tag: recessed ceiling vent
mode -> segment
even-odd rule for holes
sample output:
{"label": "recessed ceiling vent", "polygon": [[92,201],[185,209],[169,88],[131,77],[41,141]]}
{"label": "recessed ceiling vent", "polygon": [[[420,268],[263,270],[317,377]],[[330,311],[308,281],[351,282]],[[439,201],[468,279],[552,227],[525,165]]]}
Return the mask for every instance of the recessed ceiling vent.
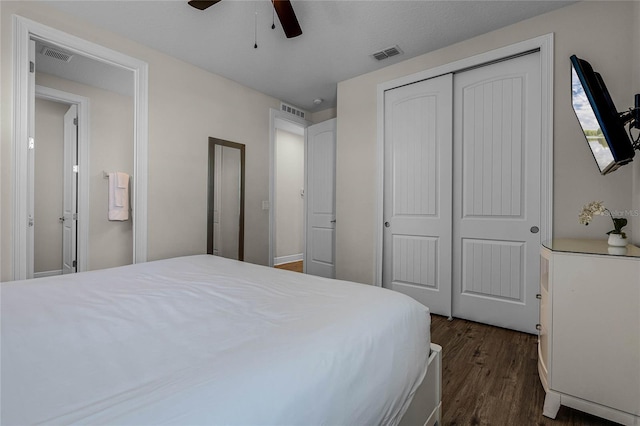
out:
{"label": "recessed ceiling vent", "polygon": [[305,118],[306,112],[298,108],[288,104],[281,102],[281,111],[289,113],[302,118]]}
{"label": "recessed ceiling vent", "polygon": [[396,45],[391,47],[390,47],[373,53],[372,55],[375,59],[379,60],[383,60],[390,57],[398,55],[403,53],[403,51]]}
{"label": "recessed ceiling vent", "polygon": [[60,50],[55,49],[47,46],[43,46],[40,53],[45,56],[51,57],[52,58],[63,61],[68,63],[72,59],[73,55]]}

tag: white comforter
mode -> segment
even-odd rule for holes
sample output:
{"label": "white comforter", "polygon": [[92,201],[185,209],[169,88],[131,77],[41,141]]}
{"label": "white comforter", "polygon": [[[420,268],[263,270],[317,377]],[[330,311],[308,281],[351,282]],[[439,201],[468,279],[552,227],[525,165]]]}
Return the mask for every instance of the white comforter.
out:
{"label": "white comforter", "polygon": [[364,285],[303,275],[205,255],[158,261],[106,270],[2,284],[1,291],[1,421],[2,425],[65,424],[193,425],[198,424],[345,425],[396,424],[426,372],[430,341],[428,308],[399,293]]}

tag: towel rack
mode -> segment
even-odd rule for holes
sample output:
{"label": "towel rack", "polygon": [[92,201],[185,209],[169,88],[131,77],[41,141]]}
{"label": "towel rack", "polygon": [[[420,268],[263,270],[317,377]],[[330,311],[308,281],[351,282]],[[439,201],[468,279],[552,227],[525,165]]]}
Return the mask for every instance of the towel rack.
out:
{"label": "towel rack", "polygon": [[[103,171],[103,179],[108,179],[109,177],[109,172]],[[129,175],[129,178],[132,179],[133,179],[133,175]]]}

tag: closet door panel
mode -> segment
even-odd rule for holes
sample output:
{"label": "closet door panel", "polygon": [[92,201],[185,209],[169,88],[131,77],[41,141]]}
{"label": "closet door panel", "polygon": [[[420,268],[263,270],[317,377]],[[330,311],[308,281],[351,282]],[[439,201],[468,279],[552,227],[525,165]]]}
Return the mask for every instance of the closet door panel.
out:
{"label": "closet door panel", "polygon": [[540,150],[541,144],[540,77],[539,54],[538,52],[456,74],[454,78],[454,162],[453,237],[453,314],[457,317],[527,332],[536,333],[538,309],[535,296],[539,285],[539,256],[540,234],[536,233],[540,225]]}
{"label": "closet door panel", "polygon": [[385,95],[385,125],[384,220],[383,265],[383,286],[408,294],[429,307],[432,313],[450,316],[451,300],[451,224],[452,112],[452,75],[445,75],[388,91]]}

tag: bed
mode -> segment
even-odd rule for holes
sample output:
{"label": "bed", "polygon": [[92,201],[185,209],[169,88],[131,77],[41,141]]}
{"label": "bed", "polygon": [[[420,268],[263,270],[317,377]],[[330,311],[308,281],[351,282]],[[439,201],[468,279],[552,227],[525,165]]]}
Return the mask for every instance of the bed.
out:
{"label": "bed", "polygon": [[196,255],[77,274],[1,284],[1,424],[6,425],[47,424],[190,425],[203,424],[280,425],[313,424],[336,425],[434,425],[440,419],[441,348],[431,343],[429,309],[402,294],[375,287],[294,273],[207,255]]}

